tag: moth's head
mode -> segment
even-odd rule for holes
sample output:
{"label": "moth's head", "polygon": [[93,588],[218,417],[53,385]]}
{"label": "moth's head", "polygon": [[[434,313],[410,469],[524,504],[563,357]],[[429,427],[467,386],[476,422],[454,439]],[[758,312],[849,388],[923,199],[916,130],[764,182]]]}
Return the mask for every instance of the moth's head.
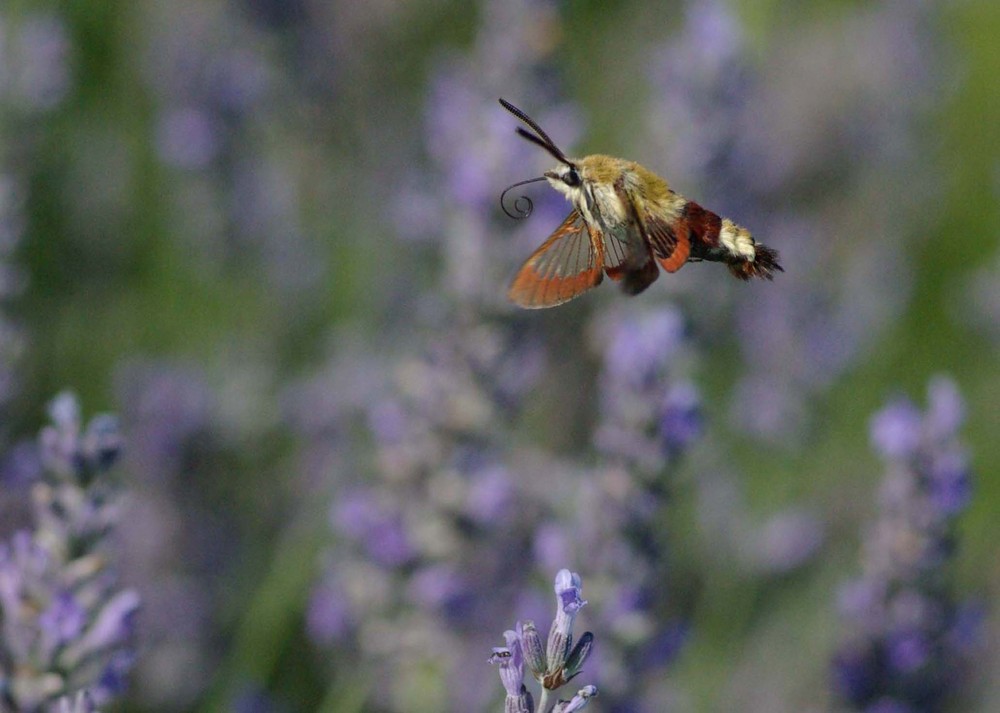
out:
{"label": "moth's head", "polygon": [[558,166],[554,169],[543,174],[551,186],[574,202],[580,198],[583,187],[584,178],[580,168],[576,163],[567,160],[567,163]]}
{"label": "moth's head", "polygon": [[[503,205],[503,197],[511,188],[531,182],[545,180],[572,201],[577,202],[582,199],[582,188],[584,180],[580,167],[575,161],[567,157],[537,123],[518,108],[501,98],[500,102],[502,106],[513,114],[534,131],[529,131],[523,127],[517,127],[516,132],[524,139],[542,148],[554,157],[559,163],[554,170],[545,172],[542,177],[517,183],[507,188],[501,196],[501,205]],[[523,196],[520,200],[527,200],[528,206],[526,210],[519,209],[517,200],[514,206],[519,215],[513,215],[504,207],[504,211],[513,217],[527,217],[531,209],[530,200]]]}

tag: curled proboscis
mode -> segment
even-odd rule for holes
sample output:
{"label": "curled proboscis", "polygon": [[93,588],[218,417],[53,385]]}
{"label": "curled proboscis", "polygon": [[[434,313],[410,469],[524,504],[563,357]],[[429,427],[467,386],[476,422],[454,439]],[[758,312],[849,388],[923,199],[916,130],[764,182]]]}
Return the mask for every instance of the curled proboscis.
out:
{"label": "curled proboscis", "polygon": [[500,200],[501,207],[505,214],[514,219],[523,219],[528,217],[532,213],[533,207],[533,202],[525,195],[519,196],[513,202],[511,206],[514,212],[511,212],[505,204],[505,198],[508,192],[517,187],[527,184],[547,180],[544,176],[535,178],[515,183],[509,186],[501,193]]}

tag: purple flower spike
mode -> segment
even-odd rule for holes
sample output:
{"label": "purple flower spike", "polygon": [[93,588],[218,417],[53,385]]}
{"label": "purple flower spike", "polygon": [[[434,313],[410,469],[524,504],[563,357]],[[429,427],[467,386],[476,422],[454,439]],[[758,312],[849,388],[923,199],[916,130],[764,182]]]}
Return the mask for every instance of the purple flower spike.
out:
{"label": "purple flower spike", "polygon": [[703,421],[700,396],[695,386],[688,381],[671,386],[665,395],[661,413],[660,426],[662,438],[667,447],[674,449],[682,449],[692,444],[701,435],[703,428]]}
{"label": "purple flower spike", "polygon": [[[17,532],[8,542],[0,543],[0,610],[3,622],[0,638],[0,681],[4,702],[15,710],[57,710],[84,713],[120,694],[135,657],[132,648],[134,614],[139,608],[139,597],[133,590],[117,590],[105,554],[96,549],[117,523],[120,510],[115,483],[103,477],[122,446],[116,420],[109,416],[97,417],[84,429],[77,400],[68,393],[55,398],[49,409],[53,424],[42,430],[40,447],[45,470],[42,480],[34,486],[35,530]],[[72,697],[68,693],[86,689],[89,694]]]}
{"label": "purple flower spike", "polygon": [[703,432],[700,396],[695,386],[680,376],[683,349],[685,345],[685,326],[680,312],[673,307],[661,307],[637,313],[609,314],[598,325],[601,335],[608,334],[602,345],[604,363],[599,379],[601,405],[599,426],[595,435],[595,446],[609,459],[646,480],[652,480],[663,474],[666,466],[680,458]]}
{"label": "purple flower spike", "polygon": [[500,675],[507,693],[505,712],[533,710],[533,702],[522,682],[525,662],[529,666],[535,678],[543,687],[540,705],[542,713],[565,710],[580,710],[597,691],[595,686],[584,686],[571,701],[561,701],[550,709],[547,697],[578,674],[593,649],[593,634],[587,631],[570,651],[573,622],[578,612],[586,603],[580,596],[582,585],[581,576],[562,568],[555,578],[555,591],[558,603],[556,617],[552,625],[547,652],[543,651],[540,637],[532,621],[518,622],[515,631],[505,631],[506,646],[494,648],[488,662],[500,664]]}
{"label": "purple flower spike", "polygon": [[[888,472],[883,488],[879,521],[872,526],[864,551],[864,576],[842,587],[840,596],[841,614],[849,625],[850,636],[833,659],[832,676],[837,693],[853,708],[868,711],[943,710],[964,679],[964,669],[970,665],[977,651],[964,642],[976,640],[977,623],[965,623],[967,604],[955,600],[949,580],[949,564],[955,550],[955,519],[971,499],[971,476],[967,454],[956,433],[964,418],[962,399],[953,382],[939,376],[928,387],[928,407],[923,413],[910,401],[898,400],[881,410],[872,421],[872,443],[887,462]],[[960,639],[953,634],[960,629],[967,633]]]}

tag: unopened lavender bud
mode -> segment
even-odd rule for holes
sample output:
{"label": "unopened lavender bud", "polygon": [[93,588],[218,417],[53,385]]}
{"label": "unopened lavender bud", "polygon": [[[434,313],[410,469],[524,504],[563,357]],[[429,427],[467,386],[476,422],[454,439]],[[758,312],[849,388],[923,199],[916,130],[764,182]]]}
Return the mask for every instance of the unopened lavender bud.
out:
{"label": "unopened lavender bud", "polygon": [[[4,625],[0,634],[0,649],[4,650],[0,687],[3,710],[56,711],[63,713],[92,713],[94,701],[108,702],[124,690],[125,677],[135,661],[131,647],[134,619],[140,602],[136,591],[118,591],[106,554],[97,547],[119,521],[120,499],[112,482],[92,484],[92,478],[103,474],[122,446],[117,423],[111,416],[97,416],[82,436],[79,404],[70,393],[57,396],[49,408],[52,421],[40,434],[41,460],[47,471],[32,491],[36,528],[19,532],[0,544],[0,605]],[[84,687],[89,691],[87,695],[66,694]]]}
{"label": "unopened lavender bud", "polygon": [[582,586],[582,581],[579,575],[564,568],[557,573],[555,581],[555,590],[557,601],[557,612],[550,631],[547,647],[547,671],[551,673],[562,669],[570,652],[572,641],[572,628],[577,613],[587,602],[580,597]]}
{"label": "unopened lavender bud", "polygon": [[596,686],[592,685],[587,685],[579,690],[575,696],[570,701],[560,701],[553,709],[553,713],[572,713],[580,710],[586,706],[590,698],[595,697],[598,693]]}
{"label": "unopened lavender bud", "polygon": [[526,664],[536,679],[541,680],[546,670],[546,652],[539,633],[532,620],[517,624]]}

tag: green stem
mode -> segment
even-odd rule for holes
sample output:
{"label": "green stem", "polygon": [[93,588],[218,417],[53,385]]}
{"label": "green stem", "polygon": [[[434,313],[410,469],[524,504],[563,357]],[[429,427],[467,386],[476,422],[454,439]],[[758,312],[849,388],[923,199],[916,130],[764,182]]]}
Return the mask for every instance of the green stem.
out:
{"label": "green stem", "polygon": [[541,693],[537,709],[539,713],[548,713],[548,701],[550,694],[549,689],[543,687]]}

